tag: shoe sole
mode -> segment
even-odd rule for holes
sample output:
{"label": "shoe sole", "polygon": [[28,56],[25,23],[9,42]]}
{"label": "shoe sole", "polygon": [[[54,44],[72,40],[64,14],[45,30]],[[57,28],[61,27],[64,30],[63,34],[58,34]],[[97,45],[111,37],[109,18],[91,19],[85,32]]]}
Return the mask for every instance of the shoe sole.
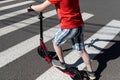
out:
{"label": "shoe sole", "polygon": [[88,76],[89,78],[93,80],[97,78]]}
{"label": "shoe sole", "polygon": [[52,64],[54,67],[59,68],[64,70],[65,68],[62,67],[54,64],[53,62]]}

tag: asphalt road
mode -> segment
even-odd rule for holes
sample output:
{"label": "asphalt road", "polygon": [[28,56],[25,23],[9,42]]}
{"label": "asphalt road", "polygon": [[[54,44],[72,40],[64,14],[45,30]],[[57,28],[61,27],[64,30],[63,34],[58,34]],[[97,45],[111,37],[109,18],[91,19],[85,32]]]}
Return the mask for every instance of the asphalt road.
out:
{"label": "asphalt road", "polygon": [[[38,0],[34,1],[30,0],[0,0],[0,80],[50,80],[48,79],[42,79],[41,76],[42,75],[48,71],[52,66],[53,65],[49,64],[37,54],[37,48],[39,45],[39,23],[38,14],[34,13],[35,12],[27,13],[26,8],[31,4],[37,4],[42,2],[45,0]],[[98,50],[97,54],[95,54],[93,49],[92,52],[88,51],[89,54],[91,59],[92,59],[92,63],[94,71],[96,71],[97,80],[120,80],[120,63],[120,50],[119,52],[120,46],[120,13],[119,6],[120,0],[80,0],[81,12],[82,13],[89,13],[86,15],[83,14],[83,18],[87,17],[85,21],[85,30],[84,34],[85,38],[85,43],[89,39],[95,34],[97,34],[100,30],[104,32],[99,34],[103,36],[96,36],[98,37],[92,41],[94,42],[89,42],[88,46],[93,47]],[[55,27],[59,24],[56,13],[54,11],[54,6],[51,6],[51,7],[43,12],[45,17],[44,20],[43,27],[44,25],[44,36],[45,44],[46,44],[49,51],[54,52],[54,50],[52,46],[52,38],[54,31],[51,30],[55,30],[58,28],[52,29]],[[64,56],[68,56],[71,51],[72,53],[70,41],[66,41],[68,42],[62,46],[64,51]],[[108,29],[106,30],[103,31],[103,28],[107,25]],[[81,58],[75,63],[79,62],[78,63],[82,64]],[[54,79],[50,78],[53,80],[66,80],[64,79]],[[56,77],[53,75],[51,76],[47,75],[45,76],[50,77]],[[93,16],[88,18],[88,16],[87,18],[88,14]],[[107,37],[105,36],[107,33]]]}

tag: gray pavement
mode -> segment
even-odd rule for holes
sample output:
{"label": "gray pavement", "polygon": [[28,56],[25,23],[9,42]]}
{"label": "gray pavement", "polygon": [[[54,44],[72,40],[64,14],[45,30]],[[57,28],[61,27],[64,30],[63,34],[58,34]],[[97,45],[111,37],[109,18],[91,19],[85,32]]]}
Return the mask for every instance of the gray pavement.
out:
{"label": "gray pavement", "polygon": [[[41,0],[40,1],[40,2],[34,2],[24,3],[21,2],[26,2],[23,0],[14,0],[9,2],[1,3],[3,0],[1,0],[0,3],[0,18],[8,16],[8,17],[4,19],[0,19],[0,31],[4,30],[3,29],[3,28],[11,26],[13,28],[17,29],[9,33],[2,36],[0,36],[0,56],[1,59],[0,64],[0,80],[35,80],[40,76],[52,66],[53,65],[49,64],[37,54],[37,47],[35,47],[29,51],[22,55],[12,60],[17,54],[12,57],[12,53],[14,52],[19,53],[16,51],[20,48],[16,47],[16,45],[21,45],[22,42],[23,44],[23,41],[29,40],[33,37],[39,34],[39,21],[37,21],[33,23],[24,21],[24,20],[28,19],[29,20],[26,21],[33,20],[35,19],[29,19],[36,16],[35,21],[39,19],[36,18],[38,18],[37,14],[32,12],[31,13],[27,13],[27,11],[18,15],[14,16],[13,15],[15,15],[13,12],[21,10],[26,8],[31,4],[37,4],[42,2],[45,0]],[[85,12],[87,13],[94,14],[95,15],[91,18],[85,21],[85,40],[87,40],[99,30],[111,21],[114,20],[120,21],[120,13],[119,6],[120,0],[92,0],[94,1],[86,0],[80,0],[81,12],[81,13]],[[120,32],[111,40],[100,40],[101,41],[105,41],[110,43],[103,49],[99,47],[95,46],[94,47],[102,51],[98,54],[90,54],[90,56],[92,60],[93,68],[96,72],[97,79],[95,80],[120,80],[120,64],[119,66],[120,60],[120,50],[119,52],[120,44]],[[57,17],[57,15],[52,15],[54,16],[49,17],[44,20],[44,31],[46,31],[59,24]],[[71,49],[70,41],[69,41],[64,45],[63,46],[64,52],[64,56],[68,55],[72,50]],[[47,47],[50,51],[54,52],[52,45],[51,39],[47,41],[46,42]],[[50,8],[44,11],[45,14],[47,12],[55,9],[52,5]],[[17,23],[22,24],[21,26],[22,28],[18,29],[19,28],[19,26],[15,25]],[[33,43],[28,42],[28,46],[25,46],[25,49],[29,49],[29,44]],[[7,14],[13,13],[11,18],[10,16],[12,15],[4,15],[6,14]],[[22,51],[18,51],[22,54],[24,50],[24,48],[23,48]],[[13,52],[7,51],[9,49],[13,51]],[[6,32],[11,29],[7,28]],[[23,4],[20,5],[19,6],[18,3],[22,3]],[[7,58],[5,55],[7,54],[9,54]],[[120,29],[120,27],[115,26],[117,27],[116,28]],[[17,4],[15,7],[12,6],[16,4]],[[10,49],[14,47],[16,48],[14,49]],[[24,25],[26,25],[25,27],[22,27]],[[33,1],[31,0],[26,0],[29,1]],[[39,42],[39,38],[38,36],[38,40]],[[6,62],[4,66],[3,64]],[[18,47],[22,47],[24,46],[21,46]],[[7,59],[4,61],[5,58]],[[5,1],[9,1],[7,0],[5,0]],[[39,0],[37,0],[35,1],[39,1]],[[6,50],[7,53],[5,53]],[[8,7],[5,6],[10,6]],[[112,35],[114,34],[109,34]],[[2,58],[3,58],[3,62],[2,59]]]}

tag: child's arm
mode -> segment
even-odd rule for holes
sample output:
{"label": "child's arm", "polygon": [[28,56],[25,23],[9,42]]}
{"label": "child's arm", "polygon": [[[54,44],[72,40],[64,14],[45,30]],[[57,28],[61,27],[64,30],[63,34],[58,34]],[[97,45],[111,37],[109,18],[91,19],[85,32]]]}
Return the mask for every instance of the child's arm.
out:
{"label": "child's arm", "polygon": [[30,8],[37,12],[41,12],[51,5],[51,3],[47,0],[42,3],[38,5],[32,5]]}

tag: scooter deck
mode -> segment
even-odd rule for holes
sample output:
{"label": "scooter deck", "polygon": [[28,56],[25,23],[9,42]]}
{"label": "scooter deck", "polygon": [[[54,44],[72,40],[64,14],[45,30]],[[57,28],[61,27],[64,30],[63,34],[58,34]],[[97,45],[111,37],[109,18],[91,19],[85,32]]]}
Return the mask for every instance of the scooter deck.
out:
{"label": "scooter deck", "polygon": [[85,80],[83,79],[89,80],[89,78],[86,71],[81,70],[81,71],[76,68],[77,67],[72,67],[64,69],[63,69],[56,67],[58,69],[69,76],[74,80]]}
{"label": "scooter deck", "polygon": [[37,49],[38,53],[40,56],[41,57],[45,59],[48,63],[51,63],[51,60],[54,59],[58,59],[58,57],[57,57],[55,52],[49,52],[51,51],[44,50],[42,46],[39,46]]}

